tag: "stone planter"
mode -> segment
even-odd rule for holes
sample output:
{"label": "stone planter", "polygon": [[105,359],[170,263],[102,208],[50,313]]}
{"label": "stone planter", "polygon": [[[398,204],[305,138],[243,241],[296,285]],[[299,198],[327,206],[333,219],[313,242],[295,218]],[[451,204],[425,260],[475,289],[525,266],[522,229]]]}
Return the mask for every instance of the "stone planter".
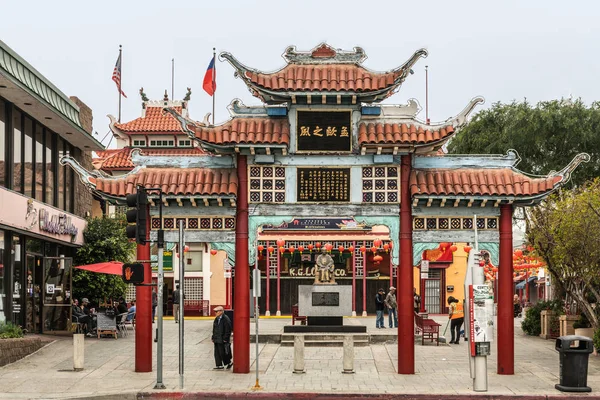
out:
{"label": "stone planter", "polygon": [[552,337],[551,332],[550,323],[551,325],[551,319],[556,317],[556,316],[553,311],[549,310],[544,310],[542,311],[541,312],[541,332],[540,337],[544,339],[549,339]]}
{"label": "stone planter", "polygon": [[587,337],[593,339],[594,332],[593,328],[576,328],[578,329],[574,329],[574,334],[578,336],[582,336]]}
{"label": "stone planter", "polygon": [[578,315],[562,315],[559,317],[560,329],[560,336],[573,335],[575,334],[575,329],[574,331],[573,325],[578,319]]}
{"label": "stone planter", "polygon": [[18,339],[0,339],[0,366],[2,366],[16,361],[38,350],[43,346],[42,341],[38,338],[20,338]]}

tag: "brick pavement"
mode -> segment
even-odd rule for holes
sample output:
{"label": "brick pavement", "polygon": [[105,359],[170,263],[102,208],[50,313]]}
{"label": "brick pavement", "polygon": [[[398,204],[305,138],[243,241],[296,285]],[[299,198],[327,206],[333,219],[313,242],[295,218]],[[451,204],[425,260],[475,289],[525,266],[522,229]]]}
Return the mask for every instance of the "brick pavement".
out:
{"label": "brick pavement", "polygon": [[[464,341],[459,345],[415,345],[416,375],[397,375],[397,343],[384,343],[355,348],[355,375],[342,375],[342,349],[338,347],[306,347],[306,373],[302,375],[292,374],[293,348],[261,342],[259,364],[261,393],[282,398],[309,393],[378,395],[409,394],[447,398],[451,396],[467,397],[474,394],[468,368],[467,345]],[[0,369],[0,399],[48,398],[70,398],[103,395],[118,399],[136,398],[136,392],[158,393],[163,398],[172,398],[163,391],[153,391],[157,372],[143,373],[134,373],[134,334],[120,339],[85,339],[85,370],[78,372],[72,372],[72,341],[67,337],[60,338],[31,356]],[[488,358],[488,395],[505,396],[558,396],[562,394],[553,388],[558,381],[558,354],[554,349],[554,341],[524,336],[516,320],[515,337],[515,376],[504,376],[495,374],[497,347],[492,347],[492,356]],[[191,396],[198,392],[238,396],[246,396],[255,382],[254,364],[255,346],[251,346],[252,373],[248,374],[234,374],[230,371],[213,371],[213,350],[210,338],[212,320],[190,320],[186,322],[184,392]],[[165,320],[164,381],[168,392],[179,391],[178,358],[178,325],[171,320]],[[600,357],[590,356],[588,382],[594,392],[600,391]],[[280,332],[289,319],[261,319],[259,325],[262,333]],[[367,325],[371,334],[390,334],[396,330],[374,330],[374,317],[346,319],[346,323]]]}

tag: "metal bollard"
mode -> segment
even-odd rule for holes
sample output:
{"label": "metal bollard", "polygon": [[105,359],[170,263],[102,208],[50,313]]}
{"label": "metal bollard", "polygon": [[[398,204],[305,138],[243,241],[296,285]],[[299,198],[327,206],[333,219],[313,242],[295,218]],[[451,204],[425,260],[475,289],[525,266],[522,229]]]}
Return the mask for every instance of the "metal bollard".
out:
{"label": "metal bollard", "polygon": [[343,342],[343,369],[342,373],[347,374],[354,374],[354,354],[353,335],[345,335]]}
{"label": "metal bollard", "polygon": [[85,338],[84,334],[73,334],[73,369],[76,371],[80,371],[84,369],[84,338]]}
{"label": "metal bollard", "polygon": [[293,374],[301,374],[305,373],[304,345],[304,335],[294,335],[294,367]]}

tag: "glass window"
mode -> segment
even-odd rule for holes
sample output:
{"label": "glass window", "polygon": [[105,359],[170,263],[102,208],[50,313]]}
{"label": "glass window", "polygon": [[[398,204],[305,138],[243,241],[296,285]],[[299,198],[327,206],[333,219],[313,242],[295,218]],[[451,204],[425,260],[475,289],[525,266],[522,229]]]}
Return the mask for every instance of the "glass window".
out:
{"label": "glass window", "polygon": [[[73,184],[72,178],[72,174],[73,170],[69,167],[65,165],[59,168],[64,169],[66,187],[65,188],[65,206],[64,210],[68,212],[72,212],[72,197],[74,189]],[[66,155],[74,156],[73,148],[69,143],[65,142],[65,151]]]}
{"label": "glass window", "polygon": [[53,135],[51,131],[46,130],[45,141],[45,153],[46,176],[45,180],[46,194],[46,198],[45,202],[50,205],[54,205],[54,186],[55,188],[54,180],[53,149]]}
{"label": "glass window", "polygon": [[21,326],[22,324],[24,312],[23,307],[23,290],[22,257],[21,238],[17,235],[13,235],[12,238],[11,261],[13,265],[12,272],[13,270],[12,285],[10,285],[12,292],[12,322]]}
{"label": "glass window", "polygon": [[33,167],[33,151],[34,147],[33,128],[33,121],[29,118],[26,117],[24,121],[24,140],[23,144],[24,150],[24,179],[23,183],[25,195],[33,197],[34,196],[33,189],[34,184]]}
{"label": "glass window", "polygon": [[22,146],[22,122],[21,113],[17,110],[13,108],[13,138],[14,142],[13,147],[13,166],[14,170],[13,173],[13,190],[18,192],[22,192]]}
{"label": "glass window", "polygon": [[[58,200],[57,207],[64,210],[65,203],[64,205],[65,193],[65,168],[58,163],[58,177],[57,181],[58,189]],[[65,144],[64,140],[60,137],[58,137],[58,160],[60,160],[65,153]]]}
{"label": "glass window", "polygon": [[146,141],[144,140],[134,140],[133,142],[134,146],[144,146],[146,145]]}
{"label": "glass window", "polygon": [[[5,155],[6,147],[6,133],[5,129],[6,125],[6,104],[0,99],[0,186],[6,186],[6,153]],[[2,260],[0,257],[0,262]]]}
{"label": "glass window", "polygon": [[6,269],[4,265],[5,255],[4,232],[0,229],[0,322],[6,321],[5,310],[7,310],[6,299],[6,295],[4,291],[4,274],[7,269]]}
{"label": "glass window", "polygon": [[40,124],[36,124],[35,127],[35,189],[35,195],[34,197],[38,200],[43,201],[44,183],[44,155],[43,134],[44,136],[43,128]]}

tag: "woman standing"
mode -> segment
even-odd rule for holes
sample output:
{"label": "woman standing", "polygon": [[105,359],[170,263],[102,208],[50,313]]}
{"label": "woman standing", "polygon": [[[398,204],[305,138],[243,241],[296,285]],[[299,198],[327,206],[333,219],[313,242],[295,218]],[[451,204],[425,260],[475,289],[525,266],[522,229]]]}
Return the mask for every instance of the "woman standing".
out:
{"label": "woman standing", "polygon": [[456,299],[452,296],[448,297],[449,311],[449,318],[451,321],[451,344],[459,344],[460,336],[460,329],[464,321],[464,314],[463,305]]}

